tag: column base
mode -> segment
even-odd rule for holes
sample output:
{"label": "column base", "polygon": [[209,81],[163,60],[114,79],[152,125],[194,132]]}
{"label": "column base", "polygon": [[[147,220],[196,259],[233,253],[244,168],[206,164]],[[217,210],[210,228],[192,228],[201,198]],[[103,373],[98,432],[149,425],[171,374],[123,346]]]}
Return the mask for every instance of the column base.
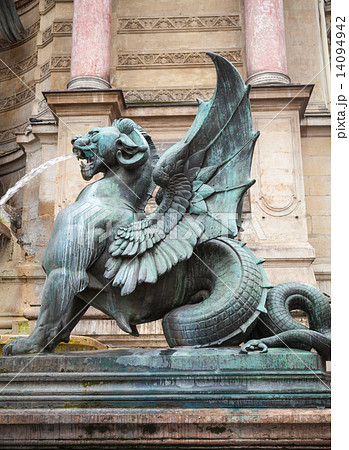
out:
{"label": "column base", "polygon": [[261,85],[282,84],[290,84],[291,80],[290,79],[286,74],[278,72],[268,71],[262,71],[255,73],[248,77],[246,81],[246,84],[257,85]]}
{"label": "column base", "polygon": [[104,90],[107,89],[111,89],[111,86],[109,82],[99,77],[91,76],[79,76],[70,80],[67,86],[68,90],[93,90],[100,89]]}

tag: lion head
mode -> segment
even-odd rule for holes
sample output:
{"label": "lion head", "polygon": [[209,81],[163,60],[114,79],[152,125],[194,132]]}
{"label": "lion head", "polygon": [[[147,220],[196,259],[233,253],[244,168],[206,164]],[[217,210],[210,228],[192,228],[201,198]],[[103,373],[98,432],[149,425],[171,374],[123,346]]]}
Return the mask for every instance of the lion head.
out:
{"label": "lion head", "polygon": [[109,170],[115,171],[120,166],[129,169],[134,169],[141,166],[148,160],[152,143],[150,136],[130,119],[120,119],[115,121],[112,126],[103,128],[97,127],[94,128],[84,135],[75,135],[72,140],[73,151],[81,161],[81,172],[82,176],[86,181],[91,180],[94,175],[101,172],[105,173]]}

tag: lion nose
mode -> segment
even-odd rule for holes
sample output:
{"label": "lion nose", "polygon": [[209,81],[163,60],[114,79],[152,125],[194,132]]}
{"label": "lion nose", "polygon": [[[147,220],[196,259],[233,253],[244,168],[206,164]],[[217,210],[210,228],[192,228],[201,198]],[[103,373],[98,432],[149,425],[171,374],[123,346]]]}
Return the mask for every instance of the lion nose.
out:
{"label": "lion nose", "polygon": [[78,139],[82,137],[82,135],[75,135],[71,140],[71,144],[75,144],[73,143]]}
{"label": "lion nose", "polygon": [[77,136],[74,136],[71,142],[73,143],[71,144],[81,147],[88,146],[90,143],[91,142],[89,137],[80,135],[75,135]]}

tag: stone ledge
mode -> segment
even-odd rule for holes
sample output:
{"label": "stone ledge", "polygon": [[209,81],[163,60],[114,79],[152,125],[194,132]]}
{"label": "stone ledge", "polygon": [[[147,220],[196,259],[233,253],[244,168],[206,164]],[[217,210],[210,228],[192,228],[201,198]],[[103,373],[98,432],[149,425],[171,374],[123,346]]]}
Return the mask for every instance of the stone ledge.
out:
{"label": "stone ledge", "polygon": [[317,450],[330,448],[330,410],[298,409],[266,409],[254,410],[246,409],[234,410],[221,408],[217,409],[126,409],[117,408],[113,409],[66,409],[12,410],[0,411],[0,429],[3,450],[17,447],[24,449],[40,448],[51,449],[63,446],[67,449],[128,448],[157,449],[161,448],[172,449],[232,449],[254,449],[258,450],[279,449]]}
{"label": "stone ledge", "polygon": [[220,408],[307,408],[330,407],[329,379],[324,362],[317,353],[299,350],[279,349],[269,349],[268,353],[242,354],[239,347],[211,348],[197,348],[181,347],[172,349],[127,349],[97,350],[90,352],[74,352],[17,356],[0,358],[0,385],[3,389],[0,401],[0,408],[114,408],[118,407],[133,408]]}

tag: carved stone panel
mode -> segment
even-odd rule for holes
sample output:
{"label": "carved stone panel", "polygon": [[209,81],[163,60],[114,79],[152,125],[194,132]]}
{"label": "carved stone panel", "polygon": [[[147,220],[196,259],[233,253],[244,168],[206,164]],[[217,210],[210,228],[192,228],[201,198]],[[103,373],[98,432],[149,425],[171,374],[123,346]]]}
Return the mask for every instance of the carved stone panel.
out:
{"label": "carved stone panel", "polygon": [[16,93],[12,95],[0,98],[0,112],[4,112],[18,107],[25,104],[34,99],[35,95],[35,83],[31,83],[27,88]]}
{"label": "carved stone panel", "polygon": [[190,16],[178,16],[156,17],[118,18],[118,33],[156,32],[177,31],[193,31],[235,29],[241,29],[240,18],[239,14],[233,15],[220,15],[198,16],[194,17]]}
{"label": "carved stone panel", "polygon": [[[301,182],[300,177],[302,172],[300,154],[297,150],[299,150],[299,144],[296,133],[296,117],[287,114],[273,120],[273,118],[256,118],[256,128],[261,130],[261,136],[257,142],[255,159],[256,177],[257,202],[262,211],[271,216],[283,216],[291,214],[296,208],[302,197],[302,189],[299,187]],[[267,128],[266,133],[262,132]]]}
{"label": "carved stone panel", "polygon": [[28,57],[11,65],[11,66],[0,69],[0,81],[4,81],[21,75],[26,72],[36,67],[38,59],[38,55],[37,52]]}
{"label": "carved stone panel", "polygon": [[125,102],[130,104],[153,103],[161,103],[166,102],[177,103],[197,103],[196,99],[199,98],[206,101],[211,99],[214,92],[214,87],[203,87],[194,89],[184,88],[174,88],[152,89],[132,89],[124,91]]}
{"label": "carved stone panel", "polygon": [[[212,63],[205,51],[177,52],[167,51],[169,52],[150,52],[146,53],[124,52],[118,54],[117,65],[119,69],[134,67],[140,68],[157,67],[180,66],[210,66]],[[215,52],[226,58],[236,66],[242,66],[242,53],[241,49],[234,49],[232,50],[215,50]]]}

